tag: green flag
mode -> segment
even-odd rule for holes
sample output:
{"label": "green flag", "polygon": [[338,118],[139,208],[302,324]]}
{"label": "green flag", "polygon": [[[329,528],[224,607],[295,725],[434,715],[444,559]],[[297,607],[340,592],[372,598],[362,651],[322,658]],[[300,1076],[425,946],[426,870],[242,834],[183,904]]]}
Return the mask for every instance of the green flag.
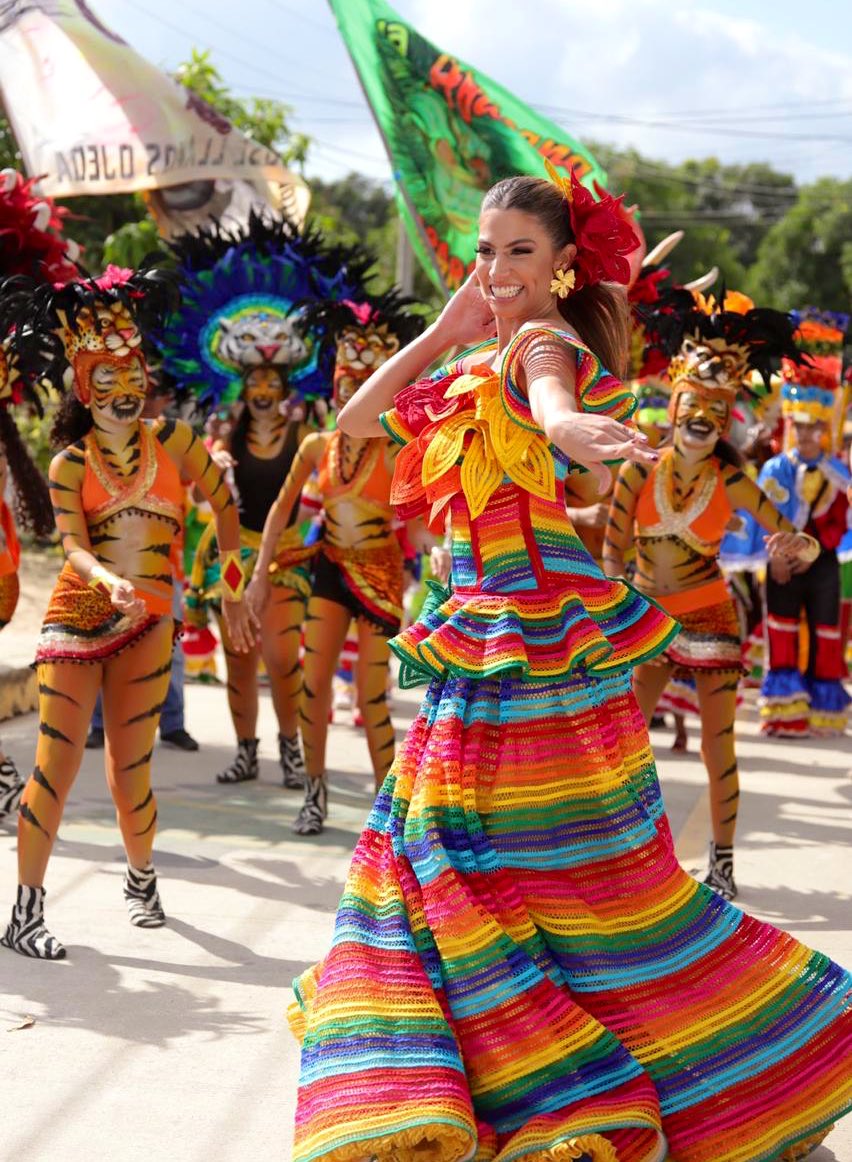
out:
{"label": "green flag", "polygon": [[479,208],[483,192],[499,179],[522,173],[545,176],[543,157],[565,171],[572,169],[585,184],[606,184],[606,174],[588,150],[553,123],[539,115],[485,75],[436,48],[381,0],[328,0],[388,150],[393,167],[398,205],[418,257],[439,288],[445,291],[459,288],[473,264]]}

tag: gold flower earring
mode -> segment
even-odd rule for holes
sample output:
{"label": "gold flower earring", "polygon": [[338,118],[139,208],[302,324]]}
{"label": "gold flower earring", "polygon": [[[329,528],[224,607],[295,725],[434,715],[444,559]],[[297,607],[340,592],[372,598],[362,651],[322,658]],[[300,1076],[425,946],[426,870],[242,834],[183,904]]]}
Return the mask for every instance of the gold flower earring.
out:
{"label": "gold flower earring", "polygon": [[554,271],[554,277],[551,282],[550,287],[550,293],[557,296],[561,299],[566,298],[575,285],[575,273],[573,269],[566,271],[562,268],[559,268]]}

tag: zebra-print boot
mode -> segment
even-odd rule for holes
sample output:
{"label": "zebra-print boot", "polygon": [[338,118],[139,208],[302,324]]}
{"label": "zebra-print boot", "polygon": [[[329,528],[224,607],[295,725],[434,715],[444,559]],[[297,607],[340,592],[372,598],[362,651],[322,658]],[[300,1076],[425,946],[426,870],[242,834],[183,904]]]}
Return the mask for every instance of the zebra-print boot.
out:
{"label": "zebra-print boot", "polygon": [[724,899],[730,901],[737,897],[737,888],[734,880],[733,867],[734,846],[723,846],[711,841],[709,851],[709,868],[703,882]]}
{"label": "zebra-print boot", "polygon": [[45,891],[43,887],[31,887],[24,885],[18,885],[17,899],[12,911],[10,922],[0,940],[1,944],[23,955],[35,958],[50,960],[57,960],[66,958],[66,950],[47,929],[44,922],[44,905]]}
{"label": "zebra-print boot", "polygon": [[305,777],[305,800],[293,825],[293,831],[299,835],[317,835],[322,832],[327,813],[328,789],[324,775],[319,777]]}
{"label": "zebra-print boot", "polygon": [[137,869],[128,864],[125,876],[123,892],[131,924],[138,927],[151,928],[163,926],[167,920],[158,894],[156,873],[153,865],[149,863],[145,868]]}
{"label": "zebra-print boot", "polygon": [[25,785],[14,763],[7,757],[0,762],[0,821],[17,809]]}
{"label": "zebra-print boot", "polygon": [[258,778],[259,770],[257,751],[259,739],[255,738],[238,739],[237,753],[233,762],[216,776],[217,782],[221,784],[237,783]]}
{"label": "zebra-print boot", "polygon": [[278,737],[280,762],[283,774],[283,786],[288,789],[304,790],[307,776],[301,751],[298,736],[288,737],[279,733]]}

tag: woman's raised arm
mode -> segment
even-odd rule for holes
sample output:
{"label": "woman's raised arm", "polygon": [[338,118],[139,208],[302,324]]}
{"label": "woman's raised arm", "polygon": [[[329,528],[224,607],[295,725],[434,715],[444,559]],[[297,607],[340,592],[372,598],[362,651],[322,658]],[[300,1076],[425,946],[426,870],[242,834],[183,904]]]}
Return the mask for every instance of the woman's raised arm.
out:
{"label": "woman's raised arm", "polygon": [[337,425],[347,435],[360,438],[383,436],[384,432],[378,417],[392,407],[395,395],[418,378],[428,368],[454,347],[474,345],[495,334],[494,317],[484,301],[477,285],[471,276],[447,303],[437,320],[418,337],[386,362],[363,384],[338,414]]}

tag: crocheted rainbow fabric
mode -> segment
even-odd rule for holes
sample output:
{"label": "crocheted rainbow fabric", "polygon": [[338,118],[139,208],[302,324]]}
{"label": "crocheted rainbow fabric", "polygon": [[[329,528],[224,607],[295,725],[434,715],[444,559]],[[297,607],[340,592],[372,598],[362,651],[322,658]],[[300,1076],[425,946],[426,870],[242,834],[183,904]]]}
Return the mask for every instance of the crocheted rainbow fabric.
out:
{"label": "crocheted rainbow fabric", "polygon": [[[497,385],[456,365],[401,393],[385,427],[410,449],[398,482],[404,511],[452,511],[454,596],[435,595],[421,622],[395,640],[409,677],[428,677],[428,692],[358,842],[327,959],[298,979],[289,1019],[303,1046],[294,1156],[296,1162],[361,1160],[515,1162],[589,1158],[597,1162],[752,1162],[780,1158],[810,1137],[817,1140],[850,1102],[850,979],[839,966],[768,925],[748,917],[684,873],[675,858],[645,727],[630,687],[630,667],[666,647],[678,629],[668,616],[624,585],[607,581],[585,553],[564,515],[562,484],[568,464],[550,448],[552,479],[541,465],[533,491],[514,482],[539,451],[516,458],[507,432],[476,442],[477,424],[502,422],[489,408],[495,397],[518,431],[539,437],[513,375],[529,335],[524,333],[507,353]],[[623,417],[626,394],[585,349],[576,348],[579,403]],[[466,415],[468,429],[458,450],[441,448],[441,428]],[[499,459],[499,478],[483,500],[492,465],[464,466],[471,450]]]}

